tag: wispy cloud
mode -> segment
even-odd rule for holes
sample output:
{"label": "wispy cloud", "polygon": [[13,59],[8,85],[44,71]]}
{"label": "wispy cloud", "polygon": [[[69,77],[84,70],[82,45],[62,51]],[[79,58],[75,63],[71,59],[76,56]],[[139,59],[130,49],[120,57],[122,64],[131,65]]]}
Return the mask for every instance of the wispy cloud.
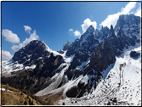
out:
{"label": "wispy cloud", "polygon": [[78,37],[82,36],[81,35],[80,31],[77,30],[73,32],[74,34],[74,36]]}
{"label": "wispy cloud", "polygon": [[[11,59],[13,57],[10,53],[10,52],[2,50],[2,54],[0,49],[0,55],[2,55],[2,61],[6,61]],[[0,58],[1,58],[1,57],[0,56]]]}
{"label": "wispy cloud", "polygon": [[129,14],[132,9],[136,6],[136,2],[129,2],[123,9],[122,7],[121,14]]}
{"label": "wispy cloud", "polygon": [[83,33],[86,32],[86,31],[91,24],[94,28],[95,29],[97,28],[97,24],[96,21],[92,21],[88,18],[86,19],[85,19],[82,25],[81,25]]}
{"label": "wispy cloud", "polygon": [[141,3],[139,7],[136,11],[135,14],[136,16],[140,16],[141,18]]}
{"label": "wispy cloud", "polygon": [[130,2],[128,3],[127,4],[124,8],[122,8],[120,12],[110,15],[108,15],[108,16],[105,20],[101,22],[100,26],[107,26],[109,29],[112,24],[114,28],[116,24],[119,17],[119,15],[124,14],[130,14],[131,11],[134,7],[135,9],[136,3],[137,2]]}
{"label": "wispy cloud", "polygon": [[38,40],[39,38],[40,37],[36,34],[36,30],[34,30],[33,33],[31,33],[29,38],[27,38],[21,43],[17,45],[13,45],[12,48],[12,50],[16,52],[17,51],[21,48],[25,46],[33,40]]}
{"label": "wispy cloud", "polygon": [[32,29],[30,26],[26,25],[24,25],[24,28],[26,32],[30,34]]}
{"label": "wispy cloud", "polygon": [[7,29],[3,29],[2,32],[2,36],[5,37],[5,40],[11,43],[19,43],[20,41],[20,40],[17,34],[13,33],[12,31]]}
{"label": "wispy cloud", "polygon": [[73,32],[73,29],[69,29],[69,32]]}

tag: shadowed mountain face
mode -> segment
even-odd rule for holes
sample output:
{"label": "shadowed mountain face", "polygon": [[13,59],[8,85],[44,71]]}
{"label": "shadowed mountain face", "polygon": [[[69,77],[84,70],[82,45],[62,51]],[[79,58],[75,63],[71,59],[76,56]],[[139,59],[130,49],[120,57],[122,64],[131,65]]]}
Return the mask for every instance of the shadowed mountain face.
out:
{"label": "shadowed mountain face", "polygon": [[44,42],[37,40],[33,40],[35,41],[30,42],[28,45],[21,49],[17,52],[14,55],[12,59],[13,62],[18,62],[16,63],[23,64],[25,66],[27,66],[36,65],[36,66],[33,73],[32,74],[32,75],[36,75],[38,77],[51,77],[51,73],[53,73],[53,71],[57,69],[62,63],[64,63],[63,57],[57,53],[57,55],[54,55],[52,51],[51,52],[49,48]]}
{"label": "shadowed mountain face", "polygon": [[[112,25],[110,29],[108,27],[104,27],[100,30],[94,29],[92,25],[88,28],[86,32],[82,35],[80,39],[76,39],[73,43],[66,42],[63,48],[64,49],[57,52],[50,49],[43,41],[37,40],[32,41],[27,45],[16,52],[10,62],[3,64],[2,79],[2,83],[7,83],[12,86],[19,89],[24,90],[30,90],[31,93],[34,94],[38,92],[44,94],[40,91],[44,89],[44,92],[51,91],[56,90],[61,87],[63,90],[66,84],[68,86],[70,80],[77,81],[75,86],[70,85],[70,88],[64,92],[68,97],[81,97],[85,92],[89,92],[93,86],[95,88],[102,77],[102,72],[107,69],[110,65],[115,63],[117,57],[124,53],[124,50],[134,46],[140,43],[140,18],[136,16],[132,15],[121,15],[118,20],[114,29]],[[139,56],[136,53],[132,52],[131,55],[132,57]],[[83,80],[82,81],[81,76],[83,76],[82,78],[88,78]]]}
{"label": "shadowed mountain face", "polygon": [[37,59],[39,58],[46,59],[46,56],[47,58],[50,54],[51,53],[47,51],[47,47],[48,48],[45,44],[46,43],[36,40],[35,40],[31,42],[27,45],[19,50],[20,51],[15,52],[14,57],[13,55],[12,61],[14,62],[18,61],[19,64],[24,64],[25,66],[28,65],[36,64],[37,63]]}

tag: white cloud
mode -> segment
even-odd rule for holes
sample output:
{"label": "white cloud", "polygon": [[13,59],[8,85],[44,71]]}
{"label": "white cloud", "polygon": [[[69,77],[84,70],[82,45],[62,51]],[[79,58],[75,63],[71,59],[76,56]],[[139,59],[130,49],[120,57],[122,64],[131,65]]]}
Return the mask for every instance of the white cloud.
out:
{"label": "white cloud", "polygon": [[119,17],[119,15],[124,14],[130,14],[130,11],[136,6],[136,2],[130,2],[128,3],[127,4],[124,8],[122,8],[120,12],[110,15],[108,15],[108,16],[105,20],[101,22],[100,26],[107,26],[109,29],[112,24],[114,28],[116,24]]}
{"label": "white cloud", "polygon": [[24,25],[24,28],[26,32],[30,34],[32,29],[30,26],[26,25]]}
{"label": "white cloud", "polygon": [[135,13],[136,16],[140,16],[141,18],[141,6],[140,6]]}
{"label": "white cloud", "polygon": [[17,34],[13,33],[12,31],[7,29],[3,29],[2,32],[3,37],[4,36],[6,41],[13,43],[19,43],[20,41],[20,40]]}
{"label": "white cloud", "polygon": [[39,37],[36,33],[36,30],[34,30],[33,33],[31,33],[29,38],[26,38],[23,42],[18,45],[16,45],[12,46],[12,50],[16,52],[17,51],[21,48],[25,46],[33,40],[35,40],[39,39]]}
{"label": "white cloud", "polygon": [[[11,59],[13,57],[10,53],[10,52],[2,50],[2,54],[0,49],[0,55],[2,55],[2,61],[7,61]],[[1,58],[1,57],[0,56],[0,58]]]}
{"label": "white cloud", "polygon": [[122,14],[129,14],[132,9],[136,6],[136,2],[130,2],[124,7],[126,8],[122,8],[121,13]]}
{"label": "white cloud", "polygon": [[117,14],[109,15],[108,16],[103,22],[101,22],[100,26],[107,26],[109,29],[112,24],[114,28],[114,26],[115,26],[119,17],[119,15],[122,13],[115,13]]}
{"label": "white cloud", "polygon": [[97,25],[96,21],[92,21],[88,18],[86,19],[85,19],[82,25],[81,25],[83,33],[87,30],[90,25],[91,25],[95,28],[93,29],[96,29]]}
{"label": "white cloud", "polygon": [[69,32],[72,32],[73,30],[74,29],[69,29]]}
{"label": "white cloud", "polygon": [[74,36],[79,37],[81,36],[81,33],[77,30],[73,32],[74,34]]}

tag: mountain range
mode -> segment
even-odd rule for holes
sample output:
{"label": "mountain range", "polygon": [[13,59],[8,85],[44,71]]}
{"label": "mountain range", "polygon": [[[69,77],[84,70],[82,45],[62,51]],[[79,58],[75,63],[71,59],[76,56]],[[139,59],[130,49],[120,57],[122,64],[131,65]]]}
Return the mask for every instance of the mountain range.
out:
{"label": "mountain range", "polygon": [[82,34],[80,38],[71,43],[69,42],[65,43],[62,49],[58,51],[54,51],[47,46],[44,41],[36,40],[32,41],[27,45],[16,52],[11,60],[2,62],[2,74],[1,78],[2,84],[8,84],[13,87],[21,90],[24,92],[28,91],[31,96],[36,96],[42,104],[62,104],[91,105],[141,105],[141,47],[140,24],[140,17],[139,17],[132,14],[128,15],[120,15],[115,28],[111,24],[110,29],[107,27],[103,27],[99,30],[94,28],[91,24],[86,32]]}

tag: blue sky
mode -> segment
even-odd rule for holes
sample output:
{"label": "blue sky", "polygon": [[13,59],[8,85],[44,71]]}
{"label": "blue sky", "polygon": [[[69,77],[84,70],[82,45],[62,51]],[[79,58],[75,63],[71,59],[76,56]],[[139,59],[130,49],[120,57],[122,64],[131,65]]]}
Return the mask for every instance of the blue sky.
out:
{"label": "blue sky", "polygon": [[79,38],[81,34],[85,31],[90,24],[93,24],[94,28],[100,29],[100,25],[106,26],[110,27],[111,23],[115,25],[117,19],[120,14],[129,14],[131,13],[139,15],[139,11],[141,11],[140,6],[140,2],[134,3],[136,2],[80,2],[2,2],[2,51],[14,55],[14,52],[31,41],[31,40],[38,39],[45,42],[51,49],[55,50],[59,50],[63,48],[64,43],[68,41],[72,42],[77,38]]}

